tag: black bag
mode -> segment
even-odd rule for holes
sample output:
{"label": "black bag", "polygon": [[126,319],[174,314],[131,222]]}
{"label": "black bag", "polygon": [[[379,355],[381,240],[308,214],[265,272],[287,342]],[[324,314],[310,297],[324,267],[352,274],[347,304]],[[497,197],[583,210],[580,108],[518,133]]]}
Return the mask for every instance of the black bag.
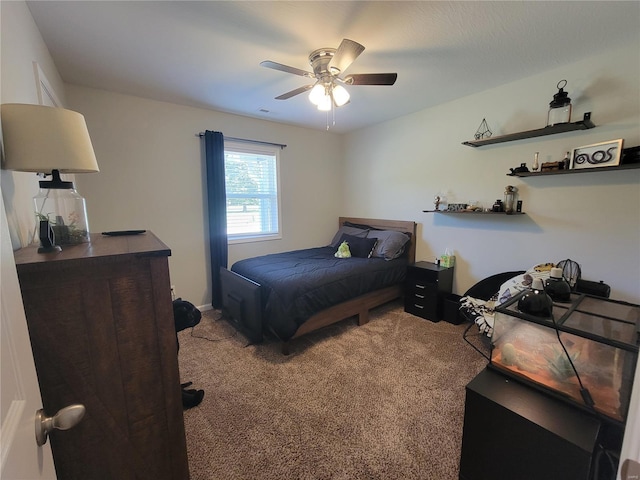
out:
{"label": "black bag", "polygon": [[173,307],[175,326],[176,332],[189,328],[195,327],[201,321],[201,312],[191,303],[180,298],[173,301]]}

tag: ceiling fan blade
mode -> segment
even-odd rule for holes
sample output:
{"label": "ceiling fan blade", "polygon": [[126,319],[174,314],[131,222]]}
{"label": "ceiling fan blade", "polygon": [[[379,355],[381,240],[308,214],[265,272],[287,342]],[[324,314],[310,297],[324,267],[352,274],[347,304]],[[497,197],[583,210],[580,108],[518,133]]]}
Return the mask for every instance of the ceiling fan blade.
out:
{"label": "ceiling fan blade", "polygon": [[[344,72],[360,54],[364,51],[365,47],[357,42],[347,39],[343,39],[328,65],[330,72],[334,73]],[[333,70],[337,70],[337,72]]]}
{"label": "ceiling fan blade", "polygon": [[344,83],[350,85],[393,85],[397,78],[397,73],[374,73],[372,74],[355,74],[349,75],[344,79]]}
{"label": "ceiling fan blade", "polygon": [[284,100],[305,92],[313,88],[313,85],[305,85],[307,86],[300,87],[289,92],[283,94],[277,97],[275,97],[275,99],[280,100]]}
{"label": "ceiling fan blade", "polygon": [[310,78],[315,78],[314,74],[297,68],[281,64],[276,62],[270,61],[263,61],[259,64],[264,67],[273,69],[293,74]]}

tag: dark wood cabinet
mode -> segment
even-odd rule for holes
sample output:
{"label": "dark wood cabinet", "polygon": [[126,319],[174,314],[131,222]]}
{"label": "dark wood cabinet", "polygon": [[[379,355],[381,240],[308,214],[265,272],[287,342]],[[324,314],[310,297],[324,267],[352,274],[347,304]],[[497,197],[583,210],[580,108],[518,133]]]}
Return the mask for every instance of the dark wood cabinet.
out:
{"label": "dark wood cabinet", "polygon": [[440,321],[443,317],[443,307],[444,295],[452,292],[453,274],[453,267],[442,267],[430,262],[421,261],[408,266],[405,287],[404,310],[409,313],[434,322]]}
{"label": "dark wood cabinet", "polygon": [[485,369],[467,385],[460,470],[460,480],[588,480],[594,478],[594,460],[597,445],[604,429],[599,420],[594,416],[491,370]]}
{"label": "dark wood cabinet", "polygon": [[78,425],[67,431],[54,431],[50,437],[57,477],[66,480],[126,479],[181,480],[189,478],[177,356],[177,350],[168,265],[169,248],[151,232],[142,235],[111,237],[92,234],[90,243],[65,247],[61,253],[38,254],[35,246],[15,251],[16,263],[44,410],[49,417],[67,405],[79,403],[86,406],[86,416]]}

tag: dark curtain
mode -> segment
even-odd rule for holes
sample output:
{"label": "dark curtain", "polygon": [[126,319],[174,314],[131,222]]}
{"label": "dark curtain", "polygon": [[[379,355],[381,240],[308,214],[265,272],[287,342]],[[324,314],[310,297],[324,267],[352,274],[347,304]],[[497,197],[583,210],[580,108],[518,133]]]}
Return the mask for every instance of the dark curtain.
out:
{"label": "dark curtain", "polygon": [[228,258],[226,203],[225,174],[224,161],[224,139],[221,132],[205,131],[205,149],[207,180],[209,231],[210,258],[211,266],[212,290],[212,308],[222,308],[222,296],[219,270],[221,266],[227,268]]}

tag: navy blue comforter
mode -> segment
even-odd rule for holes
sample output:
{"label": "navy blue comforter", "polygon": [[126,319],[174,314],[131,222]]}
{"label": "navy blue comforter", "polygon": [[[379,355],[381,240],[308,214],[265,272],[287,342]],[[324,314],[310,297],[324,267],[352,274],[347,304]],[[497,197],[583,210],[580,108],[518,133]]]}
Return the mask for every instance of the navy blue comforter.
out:
{"label": "navy blue comforter", "polygon": [[293,336],[300,325],[313,315],[327,308],[371,291],[402,283],[405,278],[407,259],[401,258],[389,261],[379,258],[353,258],[340,259],[334,257],[335,247],[328,246],[267,255],[238,261],[232,266],[231,270],[262,285],[263,325],[283,340],[288,340]]}

